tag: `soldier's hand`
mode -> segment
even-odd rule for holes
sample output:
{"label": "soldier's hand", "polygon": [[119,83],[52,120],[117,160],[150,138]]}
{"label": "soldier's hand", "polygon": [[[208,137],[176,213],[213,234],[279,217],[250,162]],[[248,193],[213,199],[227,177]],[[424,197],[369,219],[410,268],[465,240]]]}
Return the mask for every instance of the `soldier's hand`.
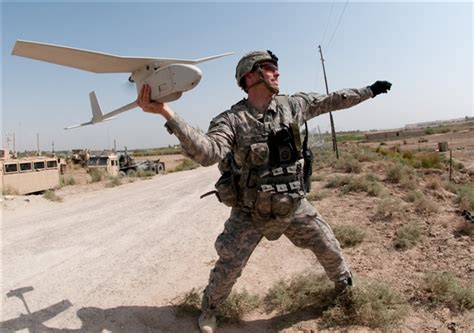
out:
{"label": "soldier's hand", "polygon": [[368,87],[371,89],[373,93],[373,97],[374,97],[382,93],[387,93],[390,89],[392,85],[390,82],[386,81],[376,81],[375,83]]}
{"label": "soldier's hand", "polygon": [[146,112],[150,113],[159,114],[166,118],[168,120],[173,117],[174,113],[172,109],[165,103],[162,103],[151,100],[151,88],[148,84],[144,84],[141,89],[138,97],[137,102],[138,106],[142,108]]}

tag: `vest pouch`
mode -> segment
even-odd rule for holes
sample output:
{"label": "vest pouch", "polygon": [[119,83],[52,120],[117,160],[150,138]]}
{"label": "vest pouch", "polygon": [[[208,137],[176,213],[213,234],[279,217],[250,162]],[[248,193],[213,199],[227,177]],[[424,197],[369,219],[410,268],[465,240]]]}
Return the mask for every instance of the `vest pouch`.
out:
{"label": "vest pouch", "polygon": [[269,148],[267,143],[255,143],[250,145],[250,150],[248,158],[248,162],[250,162],[250,165],[255,166],[260,166],[267,165],[269,161],[269,154],[270,156]]}
{"label": "vest pouch", "polygon": [[286,218],[292,215],[292,214],[296,209],[296,201],[293,197],[288,194],[275,193],[272,197],[272,211],[276,218]]}
{"label": "vest pouch", "polygon": [[228,206],[233,207],[237,205],[237,190],[234,182],[234,178],[231,172],[224,172],[218,180],[215,185],[217,193],[218,199],[223,203]]}

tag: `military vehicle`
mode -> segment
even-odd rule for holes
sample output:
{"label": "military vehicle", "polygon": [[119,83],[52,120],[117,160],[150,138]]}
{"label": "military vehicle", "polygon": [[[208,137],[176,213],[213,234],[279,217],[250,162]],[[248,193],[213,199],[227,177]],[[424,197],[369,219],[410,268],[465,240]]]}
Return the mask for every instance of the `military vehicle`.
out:
{"label": "military vehicle", "polygon": [[119,157],[119,167],[121,175],[126,175],[130,176],[140,171],[150,171],[157,174],[160,173],[164,173],[165,169],[165,163],[160,161],[159,159],[155,160],[151,160],[137,161],[130,156],[126,149]]}

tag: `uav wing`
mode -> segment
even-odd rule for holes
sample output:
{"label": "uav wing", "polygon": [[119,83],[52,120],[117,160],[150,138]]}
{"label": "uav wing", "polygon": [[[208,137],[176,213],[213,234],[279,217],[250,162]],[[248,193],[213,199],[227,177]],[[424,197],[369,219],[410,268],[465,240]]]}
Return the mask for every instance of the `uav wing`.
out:
{"label": "uav wing", "polygon": [[195,60],[177,59],[146,57],[126,57],[69,47],[23,40],[17,40],[13,49],[12,54],[33,59],[61,65],[79,69],[96,73],[131,73],[148,64],[153,63],[161,67],[176,63],[185,64],[196,64],[233,54],[233,52],[203,58]]}

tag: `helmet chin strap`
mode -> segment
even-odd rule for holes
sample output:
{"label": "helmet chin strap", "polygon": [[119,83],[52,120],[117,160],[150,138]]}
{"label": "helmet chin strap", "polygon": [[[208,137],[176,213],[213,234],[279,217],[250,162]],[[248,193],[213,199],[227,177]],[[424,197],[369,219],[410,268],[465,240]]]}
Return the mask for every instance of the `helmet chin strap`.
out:
{"label": "helmet chin strap", "polygon": [[249,89],[255,86],[263,83],[268,90],[273,94],[277,94],[279,93],[279,89],[274,87],[264,78],[263,73],[261,68],[258,68],[259,78],[260,79],[248,87],[247,88],[247,93]]}

